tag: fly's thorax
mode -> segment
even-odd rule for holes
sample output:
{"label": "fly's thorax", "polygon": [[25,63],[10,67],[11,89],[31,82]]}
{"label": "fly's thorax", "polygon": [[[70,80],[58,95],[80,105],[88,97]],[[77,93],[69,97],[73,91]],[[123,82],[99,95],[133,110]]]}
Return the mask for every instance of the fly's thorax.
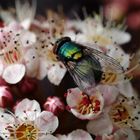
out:
{"label": "fly's thorax", "polygon": [[57,54],[60,60],[64,62],[73,61],[77,61],[83,57],[83,53],[82,48],[83,50],[82,46],[79,46],[81,45],[74,43],[76,42],[68,41],[66,42],[65,42],[62,44],[60,44],[58,49],[57,50]]}

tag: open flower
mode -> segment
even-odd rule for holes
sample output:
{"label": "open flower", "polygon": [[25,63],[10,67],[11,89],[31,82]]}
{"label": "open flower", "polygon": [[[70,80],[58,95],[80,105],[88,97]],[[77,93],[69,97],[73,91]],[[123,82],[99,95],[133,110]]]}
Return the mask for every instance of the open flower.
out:
{"label": "open flower", "polygon": [[[66,35],[71,36],[72,36],[72,40],[76,38],[77,43],[78,41],[81,42],[82,40],[82,43],[87,42],[92,43],[96,43],[101,46],[107,46],[115,43],[118,44],[123,44],[129,42],[131,38],[130,34],[125,32],[126,31],[121,30],[120,25],[115,27],[112,26],[112,23],[111,25],[109,20],[106,24],[106,26],[103,25],[103,21],[101,16],[97,15],[94,15],[94,17],[84,17],[86,18],[82,21],[67,21],[68,22],[67,25],[68,26],[66,31],[65,32]],[[72,30],[70,29],[74,29],[72,35]],[[78,34],[75,34],[75,32],[77,33],[78,31]],[[70,24],[68,23],[70,22]]]}
{"label": "open flower", "polygon": [[[10,24],[10,25],[0,29],[0,42],[1,46],[0,51],[0,66],[1,64],[0,74],[2,77],[7,83],[14,84],[18,83],[25,75],[26,74],[32,76],[33,76],[38,66],[38,62],[37,55],[35,49],[32,48],[32,45],[35,41],[35,35],[32,33],[24,30],[17,24]],[[31,36],[29,37],[27,39],[27,36]]]}
{"label": "open flower", "polygon": [[67,135],[62,135],[58,134],[57,136],[58,140],[92,140],[92,138],[89,133],[81,129],[76,129],[78,130],[75,130],[70,133],[66,136]]}
{"label": "open flower", "polygon": [[39,105],[38,102],[34,100],[25,99],[23,100],[15,106],[15,114],[12,113],[8,111],[6,113],[3,111],[0,112],[0,120],[1,124],[0,131],[0,136],[5,140],[13,139],[16,140],[20,140],[18,139],[25,140],[29,140],[27,139],[34,140],[55,140],[56,138],[52,135],[50,134],[53,133],[55,131],[58,126],[58,118],[51,113],[52,112],[44,111],[42,113]]}
{"label": "open flower", "polygon": [[[128,128],[126,129],[140,130],[139,123],[140,125],[140,118],[139,120],[140,114],[139,116],[140,105],[138,100],[135,96],[129,97],[128,98],[123,96],[120,96],[116,99],[118,100],[109,107],[105,108],[103,114],[95,121],[89,121],[88,125],[87,123],[87,128],[88,132],[89,132],[97,136],[109,135],[115,132],[119,129]],[[129,135],[129,132],[126,134]]]}
{"label": "open flower", "polygon": [[72,88],[74,89],[69,89],[67,95],[66,99],[68,106],[68,107],[73,114],[77,117],[81,119],[86,119],[91,120],[97,118],[97,115],[98,117],[100,113],[101,114],[104,104],[104,100],[101,94],[99,93],[101,92],[95,91],[97,92],[92,94],[94,95],[89,96],[85,94],[77,88]]}

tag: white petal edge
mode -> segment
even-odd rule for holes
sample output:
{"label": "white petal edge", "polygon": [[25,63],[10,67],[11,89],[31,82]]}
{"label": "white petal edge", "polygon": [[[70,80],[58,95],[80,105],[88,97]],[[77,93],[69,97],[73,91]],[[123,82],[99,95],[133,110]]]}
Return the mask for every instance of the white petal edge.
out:
{"label": "white petal edge", "polygon": [[29,121],[34,121],[39,115],[41,112],[40,106],[38,102],[35,100],[30,100],[26,98],[27,99],[24,99],[16,105],[15,110],[15,115],[19,117],[20,119],[25,120],[26,117]]}
{"label": "white petal edge", "polygon": [[67,140],[93,140],[89,133],[81,129],[78,129],[68,134],[68,136]]}
{"label": "white petal edge", "polygon": [[39,140],[58,140],[58,138],[50,134],[46,134],[48,135],[44,135],[39,138]]}
{"label": "white petal edge", "polygon": [[52,66],[49,70],[48,73],[48,77],[49,81],[55,85],[59,85],[63,78],[66,72],[66,69],[65,68],[61,68],[58,62],[57,64],[54,65],[56,66]]}
{"label": "white petal edge", "polygon": [[128,33],[124,31],[120,31],[120,30],[113,28],[115,29],[110,30],[110,33],[109,31],[111,38],[112,36],[112,40],[118,44],[121,44],[119,45],[129,42],[131,39],[131,35]]}
{"label": "white petal edge", "polygon": [[22,64],[13,64],[8,66],[7,66],[4,71],[2,76],[5,81],[10,84],[15,84],[19,82],[19,80],[20,82],[23,77],[24,77],[25,73],[26,69],[25,71],[25,66]]}
{"label": "white petal edge", "polygon": [[35,49],[31,48],[33,49],[28,49],[24,56],[24,58],[26,69],[26,74],[30,77],[35,77],[37,75],[39,63],[39,58],[37,53]]}
{"label": "white petal edge", "polygon": [[35,121],[35,123],[40,130],[46,133],[49,133],[50,134],[54,132],[57,128],[59,123],[58,120],[57,115],[56,117],[53,113],[46,111],[45,111],[41,112],[41,113]]}

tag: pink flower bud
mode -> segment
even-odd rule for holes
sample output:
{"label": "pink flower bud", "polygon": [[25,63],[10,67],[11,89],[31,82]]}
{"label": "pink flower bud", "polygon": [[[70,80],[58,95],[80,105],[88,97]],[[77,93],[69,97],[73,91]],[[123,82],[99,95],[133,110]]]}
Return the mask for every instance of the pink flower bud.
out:
{"label": "pink flower bud", "polygon": [[37,80],[32,78],[26,77],[19,83],[18,87],[21,92],[26,94],[27,93],[33,92],[35,90],[37,86]]}
{"label": "pink flower bud", "polygon": [[4,108],[9,107],[11,107],[13,104],[14,100],[9,88],[7,87],[9,86],[0,86],[0,107]]}
{"label": "pink flower bud", "polygon": [[46,111],[49,111],[55,114],[56,115],[58,115],[65,110],[65,105],[64,104],[59,97],[54,96],[52,97],[48,97],[46,101],[43,106]]}

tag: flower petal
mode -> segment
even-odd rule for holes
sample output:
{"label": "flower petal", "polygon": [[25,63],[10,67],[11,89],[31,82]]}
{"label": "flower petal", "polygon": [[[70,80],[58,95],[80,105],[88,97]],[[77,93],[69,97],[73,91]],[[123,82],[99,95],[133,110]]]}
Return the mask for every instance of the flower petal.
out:
{"label": "flower petal", "polygon": [[5,129],[6,127],[1,124],[0,131],[0,137],[1,137],[5,140],[9,140],[10,135],[9,131]]}
{"label": "flower petal", "polygon": [[36,41],[36,35],[33,33],[25,30],[25,32],[23,29],[20,35],[20,37],[23,47],[27,47],[33,45]]}
{"label": "flower petal", "polygon": [[42,58],[40,58],[39,68],[38,71],[37,75],[37,79],[41,80],[45,78],[47,76],[48,70],[47,68],[49,64]]}
{"label": "flower petal", "polygon": [[92,140],[92,138],[89,133],[83,130],[79,129],[78,129],[74,131],[69,134],[67,139],[70,140]]}
{"label": "flower petal", "polygon": [[130,82],[125,82],[117,85],[120,92],[120,93],[126,97],[130,97],[134,96],[135,91],[134,90]]}
{"label": "flower petal", "polygon": [[56,64],[49,69],[48,74],[48,78],[52,84],[53,83],[55,85],[59,85],[64,76],[66,72],[66,69],[63,67],[60,66],[62,65],[58,63]]}
{"label": "flower petal", "polygon": [[9,126],[17,125],[16,124],[16,122],[13,116],[7,113],[6,114],[4,109],[0,109],[0,136],[5,140],[9,140],[10,133],[9,132],[6,128]]}
{"label": "flower petal", "polygon": [[68,105],[70,105],[71,108],[72,106],[72,108],[76,106],[77,105],[77,101],[78,103],[82,98],[83,97],[79,95],[82,95],[82,93],[79,88],[71,88],[73,89],[69,89],[68,91],[66,100]]}
{"label": "flower petal", "polygon": [[0,77],[2,75],[4,68],[4,67],[1,61],[0,62]]}
{"label": "flower petal", "polygon": [[102,136],[104,134],[108,134],[112,133],[113,129],[113,126],[111,121],[108,115],[107,114],[103,114],[101,117],[95,120],[89,121],[87,125],[87,128],[88,132],[94,135],[98,135]]}
{"label": "flower petal", "polygon": [[26,53],[24,57],[25,61],[27,75],[30,77],[35,77],[37,74],[39,62],[39,59],[36,51],[34,50],[36,49],[29,49]]}
{"label": "flower petal", "polygon": [[113,58],[119,62],[124,69],[125,71],[129,66],[130,62],[130,58],[129,54],[126,54],[120,47],[113,44],[114,45],[110,45],[106,46],[108,48],[106,49],[110,51],[107,51],[107,55],[111,56]]}
{"label": "flower petal", "polygon": [[67,140],[67,136],[66,135],[62,135],[58,134],[57,135],[58,140]]}
{"label": "flower petal", "polygon": [[115,29],[111,29],[108,33],[108,36],[109,34],[112,38],[112,40],[118,44],[121,44],[119,45],[129,42],[131,39],[131,35],[130,34],[120,30],[113,28]]}
{"label": "flower petal", "polygon": [[52,133],[57,129],[58,125],[58,119],[53,113],[46,111],[45,111],[41,112],[41,113],[35,121],[35,123],[40,130],[46,133]]}
{"label": "flower petal", "polygon": [[15,110],[15,115],[19,117],[19,118],[24,120],[28,119],[29,121],[33,121],[38,117],[41,112],[40,106],[38,102],[35,100],[30,100],[26,98],[27,99],[24,99],[16,105]]}
{"label": "flower petal", "polygon": [[0,123],[4,124],[3,125],[3,126],[7,126],[7,124],[11,125],[15,124],[15,120],[13,116],[9,114],[4,112],[4,109],[0,109]]}
{"label": "flower petal", "polygon": [[20,80],[24,77],[25,73],[25,66],[22,64],[13,64],[8,66],[7,66],[4,71],[2,76],[3,78],[7,83],[14,84],[18,83],[20,81],[22,81]]}
{"label": "flower petal", "polygon": [[39,140],[58,140],[56,137],[50,134],[46,134],[48,135],[44,135],[39,138]]}
{"label": "flower petal", "polygon": [[[119,137],[119,140],[136,140],[136,138],[135,134],[133,130],[128,128],[122,128],[120,129],[115,132],[115,136],[116,138]],[[116,140],[116,139],[115,138],[115,140]],[[117,140],[118,140],[118,139],[117,138]]]}
{"label": "flower petal", "polygon": [[113,86],[104,85],[100,85],[97,87],[101,94],[102,94],[105,101],[105,105],[109,105],[113,103],[113,101],[114,103],[116,99],[119,94],[119,91],[117,87]]}

